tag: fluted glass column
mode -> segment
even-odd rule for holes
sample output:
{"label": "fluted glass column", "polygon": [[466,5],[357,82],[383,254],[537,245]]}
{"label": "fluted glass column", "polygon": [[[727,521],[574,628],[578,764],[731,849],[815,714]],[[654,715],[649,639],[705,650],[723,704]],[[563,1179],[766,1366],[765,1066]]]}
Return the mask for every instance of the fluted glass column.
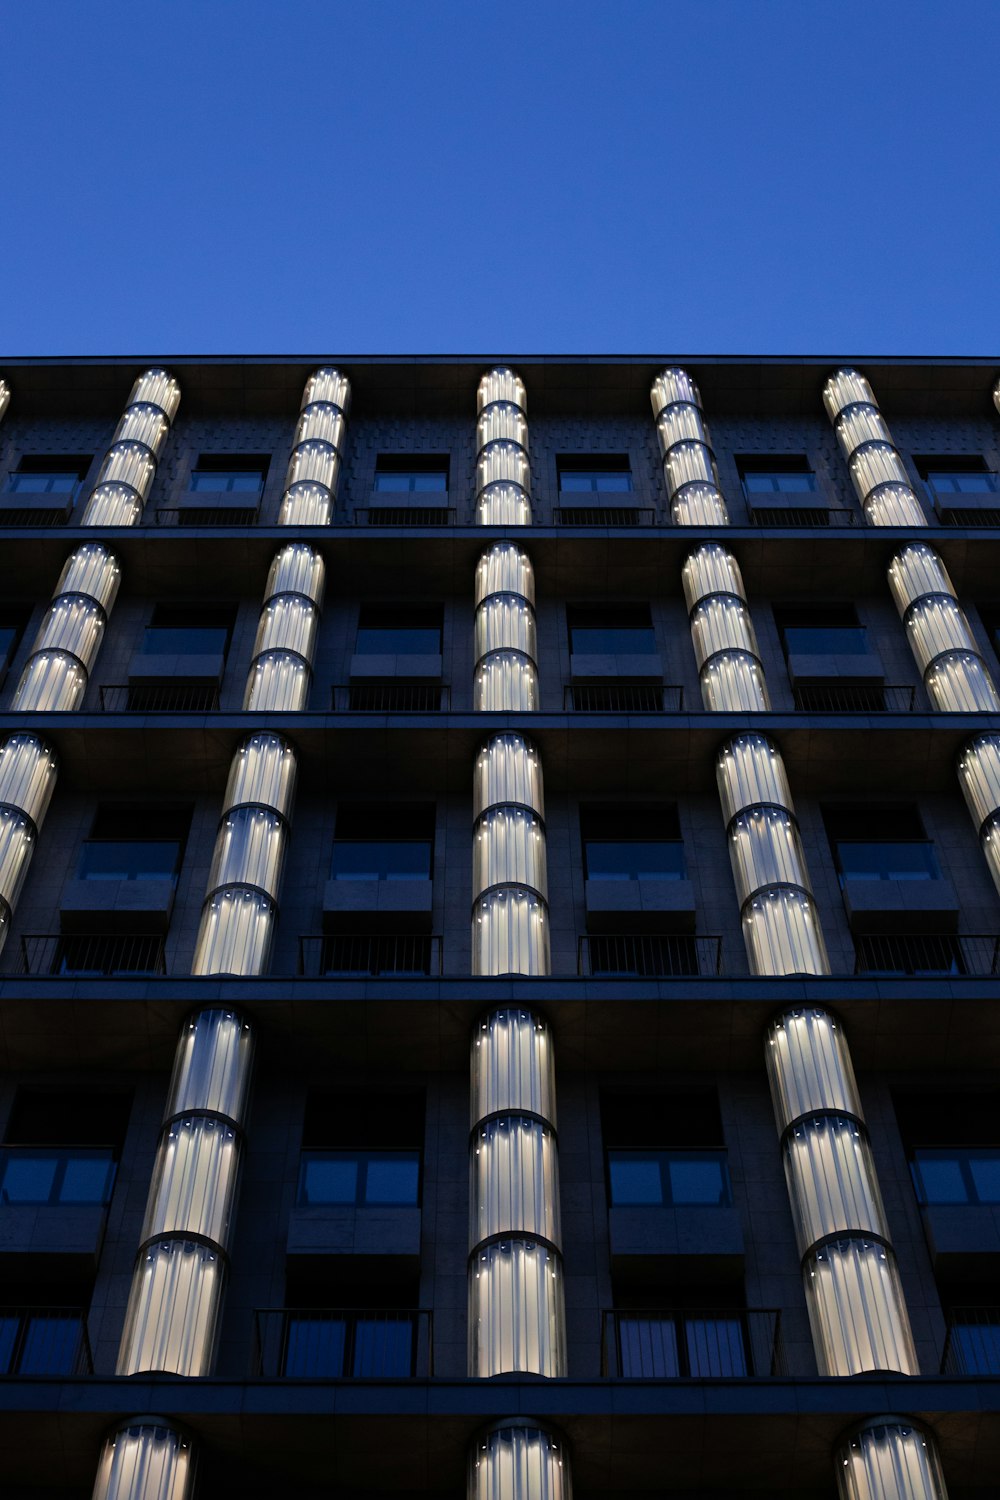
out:
{"label": "fluted glass column", "polygon": [[739,566],[730,552],[713,542],[697,549],[687,557],[681,573],[704,705],[709,711],[769,711],[770,705],[762,664]]}
{"label": "fluted glass column", "polygon": [[124,1375],[152,1370],[194,1377],[210,1372],[223,1290],[229,1232],[236,1194],[253,1047],[250,1024],[232,1009],[205,1009],[188,1021],[179,1041],[116,1371]]}
{"label": "fluted glass column", "polygon": [[168,1420],[152,1417],[135,1417],[117,1429],[104,1443],[91,1500],[191,1500],[196,1469],[192,1440]]}
{"label": "fluted glass column", "polygon": [[467,1483],[467,1500],[572,1500],[569,1457],[564,1442],[529,1418],[512,1418],[494,1425],[472,1446],[469,1456]]}
{"label": "fluted glass column", "polygon": [[474,709],[490,711],[535,711],[539,706],[533,569],[527,554],[512,542],[498,542],[480,557],[475,578],[475,644]]}
{"label": "fluted glass column", "polygon": [[300,526],[331,525],[342,462],[343,442],[350,399],[349,381],[341,372],[331,368],[320,368],[306,382],[285,481],[285,489],[278,519],[278,524]]}
{"label": "fluted glass column", "polygon": [[715,460],[697,386],[683,369],[667,368],[654,380],[651,390],[651,402],[656,423],[671,518],[675,525],[717,526],[729,524],[728,512],[720,488]]}
{"label": "fluted glass column", "polygon": [[58,763],[54,752],[43,740],[32,734],[17,733],[9,736],[0,748],[0,950],[9,936],[11,918],[26,877],[39,832],[55,788]]}
{"label": "fluted glass column", "polygon": [[258,975],[265,971],[270,953],[296,776],[295,756],[290,744],[278,735],[260,731],[246,738],[232,762],[192,967],[193,974]]}
{"label": "fluted glass column", "polygon": [[1000,698],[958,602],[949,574],[936,551],[922,543],[911,543],[896,552],[887,570],[890,589],[927,691],[936,710],[957,712],[1000,712]]}
{"label": "fluted glass column", "polygon": [[283,547],[276,555],[270,568],[243,705],[245,710],[273,710],[300,711],[307,706],[324,583],[324,564],[320,554],[303,542],[295,542]]}
{"label": "fluted glass column", "polygon": [[925,526],[927,521],[920,503],[910,484],[904,464],[892,441],[890,432],[878,408],[873,391],[864,376],[854,369],[837,370],[828,380],[823,391],[824,404],[848,465],[854,487],[868,523],[877,526]]}
{"label": "fluted glass column", "polygon": [[499,367],[482,376],[477,394],[476,522],[482,525],[530,525],[532,520],[530,471],[525,386],[510,368]]}
{"label": "fluted glass column", "polygon": [[895,1416],[878,1416],[868,1420],[843,1439],[835,1456],[835,1469],[840,1500],[947,1500],[947,1491],[934,1438],[930,1431],[908,1419]]}
{"label": "fluted glass column", "polygon": [[100,543],[87,543],[77,548],[65,563],[54,595],[37,634],[17,688],[13,705],[14,710],[39,712],[76,710],[80,707],[120,583],[120,569],[116,558]]}
{"label": "fluted glass column", "polygon": [[534,748],[521,734],[507,733],[493,736],[478,754],[474,778],[472,968],[478,975],[547,974],[550,968],[546,855],[541,764]]}
{"label": "fluted glass column", "polygon": [[539,1015],[521,1006],[496,1009],[482,1021],[472,1043],[471,1062],[469,1370],[476,1377],[519,1371],[553,1377],[565,1374],[565,1342],[553,1054],[548,1026]]}
{"label": "fluted glass column", "polygon": [[10,389],[4,380],[0,379],[0,420],[1,422],[9,406],[10,396]]}
{"label": "fluted glass column", "polygon": [[81,524],[87,526],[133,526],[139,523],[155,476],[157,465],[179,405],[180,388],[176,380],[163,369],[151,369],[144,372],[135,382],[125,410],[99,472],[97,482],[84,511]]}

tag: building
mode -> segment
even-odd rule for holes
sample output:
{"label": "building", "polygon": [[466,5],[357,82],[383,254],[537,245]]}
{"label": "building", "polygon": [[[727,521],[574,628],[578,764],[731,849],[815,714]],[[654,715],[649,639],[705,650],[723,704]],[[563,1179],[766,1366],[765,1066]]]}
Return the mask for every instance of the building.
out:
{"label": "building", "polygon": [[337,360],[10,361],[0,372],[0,646],[7,670],[0,700],[0,1267],[0,1484],[5,1495],[161,1500],[271,1494],[549,1500],[590,1497],[779,1495],[794,1500],[984,1500],[1000,1491],[1000,403],[987,361],[837,360],[352,358]]}

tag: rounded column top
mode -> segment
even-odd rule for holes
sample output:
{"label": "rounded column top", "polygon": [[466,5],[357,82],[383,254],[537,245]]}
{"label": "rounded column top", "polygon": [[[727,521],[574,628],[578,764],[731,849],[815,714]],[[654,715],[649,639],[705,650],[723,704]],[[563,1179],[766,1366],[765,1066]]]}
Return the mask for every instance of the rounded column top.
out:
{"label": "rounded column top", "polygon": [[154,367],[143,372],[134,383],[127,405],[130,407],[137,404],[146,403],[154,405],[163,412],[172,424],[179,405],[181,392],[179,384],[171,374],[164,369]]}
{"label": "rounded column top", "polygon": [[686,403],[701,408],[701,399],[700,392],[696,384],[686,371],[678,367],[667,367],[652,382],[650,394],[654,417],[658,418],[668,406],[678,403]]}
{"label": "rounded column top", "polygon": [[766,735],[747,731],[728,740],[719,751],[716,763],[718,787],[724,815],[727,825],[741,810],[763,804],[770,804],[794,811],[787,775],[779,749]]}
{"label": "rounded column top", "polygon": [[864,404],[877,407],[877,403],[871,387],[865,376],[859,371],[851,367],[841,367],[832,373],[823,388],[823,401],[829,417],[832,423],[843,409],[854,404]]}
{"label": "rounded column top", "polygon": [[533,566],[529,557],[516,543],[509,541],[498,541],[482,554],[477,564],[475,579],[475,602],[477,606],[492,594],[505,593],[519,594],[533,604],[535,597]]}
{"label": "rounded column top", "polygon": [[330,403],[346,412],[350,402],[350,384],[346,376],[333,367],[320,367],[306,380],[301,405],[302,410],[316,402]]}
{"label": "rounded column top", "polygon": [[291,810],[296,772],[296,759],[292,745],[282,737],[271,732],[261,731],[249,736],[238,748],[231,764],[224,802],[224,811],[245,804],[267,806],[287,818]]}
{"label": "rounded column top", "polygon": [[484,374],[479,383],[477,393],[477,413],[482,413],[485,408],[497,402],[510,403],[520,408],[523,413],[527,411],[526,392],[524,382],[509,366],[497,366]]}

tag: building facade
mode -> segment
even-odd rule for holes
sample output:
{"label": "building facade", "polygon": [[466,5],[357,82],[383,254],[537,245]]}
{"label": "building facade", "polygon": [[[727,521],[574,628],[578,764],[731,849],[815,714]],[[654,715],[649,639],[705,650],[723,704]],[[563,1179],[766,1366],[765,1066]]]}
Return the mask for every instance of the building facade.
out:
{"label": "building facade", "polygon": [[800,1500],[979,1500],[1000,1493],[1000,391],[988,361],[525,358],[12,361],[0,369],[0,1312],[0,1489],[6,1495],[138,1500],[391,1494],[493,1500],[774,1494]]}

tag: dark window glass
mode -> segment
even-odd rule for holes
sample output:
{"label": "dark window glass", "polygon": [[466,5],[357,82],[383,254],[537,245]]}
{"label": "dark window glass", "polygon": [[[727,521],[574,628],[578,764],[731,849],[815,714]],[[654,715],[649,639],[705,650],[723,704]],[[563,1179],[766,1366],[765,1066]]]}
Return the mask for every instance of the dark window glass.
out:
{"label": "dark window glass", "polygon": [[624,1314],[617,1319],[621,1373],[625,1378],[742,1377],[748,1374],[743,1321],[739,1316],[678,1314],[664,1316]]}
{"label": "dark window glass", "polygon": [[950,1319],[945,1370],[950,1374],[1000,1376],[1000,1309],[987,1307],[982,1309],[956,1308]]}
{"label": "dark window glass", "polygon": [[747,497],[806,493],[816,491],[816,477],[804,455],[755,455],[738,457],[736,461]]}
{"label": "dark window glass", "polygon": [[732,1202],[726,1152],[717,1150],[622,1151],[609,1148],[607,1153],[610,1202],[614,1205],[684,1205],[725,1206]]}
{"label": "dark window glass", "polygon": [[560,493],[629,493],[633,487],[628,455],[585,455],[560,456],[557,461],[558,486]]}
{"label": "dark window glass", "polygon": [[427,880],[432,877],[435,809],[432,804],[347,804],[338,807],[331,866],[331,879]]}
{"label": "dark window glass", "polygon": [[269,465],[269,457],[265,455],[202,454],[195,469],[190,474],[190,491],[215,493],[232,492],[259,494],[263,487]]}
{"label": "dark window glass", "polygon": [[816,606],[812,607],[775,607],[775,618],[786,656],[794,654],[809,655],[845,655],[862,654],[868,650],[866,629],[860,625],[855,610],[849,606]]}
{"label": "dark window glass", "polygon": [[50,1147],[0,1146],[0,1203],[9,1204],[68,1205],[104,1205],[110,1200],[116,1169],[113,1147],[54,1148]]}
{"label": "dark window glass", "polygon": [[111,804],[100,805],[94,819],[90,838],[83,844],[77,871],[78,878],[89,880],[113,880],[176,879],[190,823],[191,808],[152,804]]}
{"label": "dark window glass", "polygon": [[230,607],[195,609],[159,605],[154,611],[151,623],[144,631],[141,650],[146,654],[167,655],[225,655],[228,649],[236,612]]}
{"label": "dark window glass", "polygon": [[358,1151],[302,1151],[297,1201],[301,1204],[417,1205],[420,1200],[420,1151]]}
{"label": "dark window glass", "polygon": [[294,1312],[288,1316],[283,1373],[287,1376],[378,1378],[405,1378],[413,1373],[413,1317],[409,1314],[380,1313],[371,1315],[345,1313],[341,1315]]}
{"label": "dark window glass", "polygon": [[27,616],[27,611],[0,609],[0,674],[8,666],[14,655],[22,635]]}
{"label": "dark window glass", "polygon": [[91,456],[40,455],[22,457],[17,469],[8,476],[7,491],[24,495],[35,494],[49,494],[61,498],[63,502],[74,495],[89,470],[92,461]]}
{"label": "dark window glass", "polygon": [[917,810],[911,805],[843,805],[824,809],[824,819],[842,885],[845,880],[927,880],[941,878],[933,841],[927,839]]}
{"label": "dark window glass", "polygon": [[649,607],[627,607],[571,606],[567,609],[570,649],[574,655],[641,655],[656,654],[657,648]]}
{"label": "dark window glass", "polygon": [[32,1309],[20,1312],[4,1309],[0,1311],[0,1374],[43,1375],[67,1375],[76,1373],[81,1352],[83,1319],[81,1313],[69,1310]]}
{"label": "dark window glass", "polygon": [[377,493],[445,493],[449,486],[449,460],[447,456],[437,455],[380,455],[377,460],[374,487]]}
{"label": "dark window glass", "polygon": [[983,455],[923,455],[913,457],[913,462],[932,499],[939,495],[969,494],[973,495],[1000,494],[1000,475],[989,471]]}
{"label": "dark window glass", "polygon": [[586,878],[628,880],[647,878],[679,880],[686,876],[684,853],[676,807],[598,806],[581,808],[581,826]]}
{"label": "dark window glass", "polygon": [[365,606],[360,613],[355,649],[357,655],[439,655],[442,650],[443,615],[440,607],[426,607],[386,608]]}
{"label": "dark window glass", "polygon": [[927,1204],[1000,1204],[1000,1147],[957,1147],[915,1148],[911,1160],[911,1168],[919,1202]]}

